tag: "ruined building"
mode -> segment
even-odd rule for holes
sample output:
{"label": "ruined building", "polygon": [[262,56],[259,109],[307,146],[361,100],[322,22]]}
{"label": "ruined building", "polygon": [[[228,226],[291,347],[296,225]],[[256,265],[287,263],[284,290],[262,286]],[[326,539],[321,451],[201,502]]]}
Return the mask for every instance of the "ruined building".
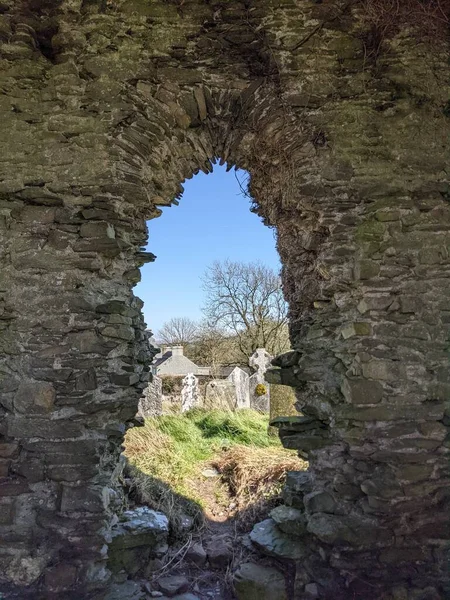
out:
{"label": "ruined building", "polygon": [[[448,38],[394,22],[389,28],[370,20],[372,0],[1,0],[0,193],[0,589],[5,599],[101,599],[108,584],[108,540],[116,496],[111,481],[127,425],[132,420],[148,376],[148,359],[140,301],[132,295],[142,264],[155,258],[141,249],[147,238],[146,224],[182,193],[182,182],[217,159],[249,171],[256,211],[277,231],[285,294],[290,305],[292,353],[280,358],[274,379],[295,387],[305,420],[286,433],[295,447],[309,455],[312,502],[304,502],[305,528],[297,570],[298,582],[316,582],[324,600],[444,600],[450,593],[446,558],[450,533],[449,454],[450,202],[450,75]],[[421,3],[443,9],[436,19],[445,28],[446,1]]]}

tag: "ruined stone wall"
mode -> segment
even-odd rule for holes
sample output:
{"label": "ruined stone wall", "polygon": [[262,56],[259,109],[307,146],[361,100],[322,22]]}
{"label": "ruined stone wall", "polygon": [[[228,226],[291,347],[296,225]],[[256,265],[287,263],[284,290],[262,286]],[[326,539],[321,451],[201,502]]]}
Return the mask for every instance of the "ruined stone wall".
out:
{"label": "ruined stone wall", "polygon": [[448,438],[450,285],[450,192],[448,176],[449,88],[448,47],[429,48],[405,32],[386,42],[376,64],[367,60],[367,35],[358,10],[336,1],[318,4],[304,0],[260,0],[253,2],[121,0],[7,1],[0,2],[0,31],[2,63],[0,197],[0,589],[7,598],[100,598],[108,580],[107,553],[109,522],[118,502],[112,482],[126,426],[131,425],[148,376],[147,351],[140,301],[131,294],[142,264],[155,258],[141,250],[147,235],[145,222],[182,194],[182,181],[200,170],[209,172],[214,158],[249,170],[257,211],[277,230],[285,293],[290,305],[292,343],[297,352],[281,359],[280,382],[298,387],[299,408],[316,420],[318,436],[296,434],[296,448],[309,453],[313,492],[328,492],[333,502],[306,505],[307,533],[299,580],[318,582],[324,598],[404,599],[444,598],[449,592],[444,563],[448,537]]}

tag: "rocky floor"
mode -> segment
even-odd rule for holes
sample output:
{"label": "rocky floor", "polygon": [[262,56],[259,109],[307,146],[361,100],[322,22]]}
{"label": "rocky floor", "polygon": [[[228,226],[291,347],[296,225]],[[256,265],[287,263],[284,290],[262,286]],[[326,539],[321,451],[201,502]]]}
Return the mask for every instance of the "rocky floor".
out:
{"label": "rocky floor", "polygon": [[288,600],[291,596],[288,591],[292,584],[292,570],[289,565],[261,555],[252,543],[249,534],[237,532],[233,520],[209,521],[200,533],[190,536],[185,542],[170,547],[164,558],[154,558],[149,560],[145,577],[134,578],[114,585],[107,600],[146,600],[153,598],[180,600],[279,600]]}

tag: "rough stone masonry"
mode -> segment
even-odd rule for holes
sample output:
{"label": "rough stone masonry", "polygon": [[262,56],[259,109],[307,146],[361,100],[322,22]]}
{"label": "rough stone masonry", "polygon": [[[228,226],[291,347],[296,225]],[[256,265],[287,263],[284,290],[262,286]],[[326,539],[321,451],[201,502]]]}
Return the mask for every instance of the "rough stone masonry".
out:
{"label": "rough stone masonry", "polygon": [[[107,561],[110,525],[117,501],[112,482],[126,428],[132,423],[149,371],[141,303],[132,293],[142,264],[155,258],[142,250],[147,238],[146,222],[182,195],[182,181],[201,170],[209,172],[214,158],[250,171],[255,210],[277,231],[285,294],[290,306],[292,353],[279,359],[279,382],[297,387],[298,406],[309,422],[295,434],[295,447],[309,455],[312,491],[328,499],[307,504],[298,578],[326,599],[441,600],[450,596],[446,562],[449,538],[450,258],[449,114],[450,86],[449,47],[445,40],[430,46],[406,29],[380,43],[356,2],[336,0],[0,0],[1,79],[0,236],[0,591],[6,599],[102,599],[108,584]],[[322,442],[310,443],[316,429]]]}

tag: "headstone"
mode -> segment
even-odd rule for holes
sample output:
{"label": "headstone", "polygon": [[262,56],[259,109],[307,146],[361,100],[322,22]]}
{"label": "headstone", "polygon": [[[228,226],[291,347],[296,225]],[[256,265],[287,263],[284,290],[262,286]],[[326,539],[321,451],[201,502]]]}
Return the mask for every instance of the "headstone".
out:
{"label": "headstone", "polygon": [[271,364],[272,356],[263,348],[258,348],[250,358],[249,361],[249,365],[255,369],[255,373],[249,378],[250,402],[251,408],[263,412],[269,412],[270,408],[270,389],[269,385],[264,378],[264,374]]}
{"label": "headstone", "polygon": [[264,380],[264,376],[257,372],[249,377],[250,406],[251,408],[258,411],[268,413],[270,409],[270,391],[269,384]]}
{"label": "headstone", "polygon": [[234,411],[236,408],[236,396],[235,387],[232,381],[226,380],[213,380],[206,385],[205,406],[208,410],[217,409]]}
{"label": "headstone", "polygon": [[294,388],[287,386],[270,384],[270,420],[283,416],[294,416],[299,414],[295,407],[296,399]]}
{"label": "headstone", "polygon": [[245,371],[238,367],[236,367],[228,377],[227,380],[232,382],[235,388],[236,402],[236,409],[246,408],[250,408],[250,400],[249,379],[249,375]]}
{"label": "headstone", "polygon": [[181,392],[181,412],[185,412],[195,407],[200,405],[200,395],[199,391],[198,380],[191,372],[182,379],[183,386]]}
{"label": "headstone", "polygon": [[144,391],[143,396],[140,400],[138,407],[138,415],[142,417],[152,417],[162,415],[162,379],[153,374],[152,380]]}
{"label": "headstone", "polygon": [[254,353],[249,359],[249,366],[255,369],[256,372],[259,372],[263,375],[270,366],[273,358],[266,350],[265,348],[258,348]]}

